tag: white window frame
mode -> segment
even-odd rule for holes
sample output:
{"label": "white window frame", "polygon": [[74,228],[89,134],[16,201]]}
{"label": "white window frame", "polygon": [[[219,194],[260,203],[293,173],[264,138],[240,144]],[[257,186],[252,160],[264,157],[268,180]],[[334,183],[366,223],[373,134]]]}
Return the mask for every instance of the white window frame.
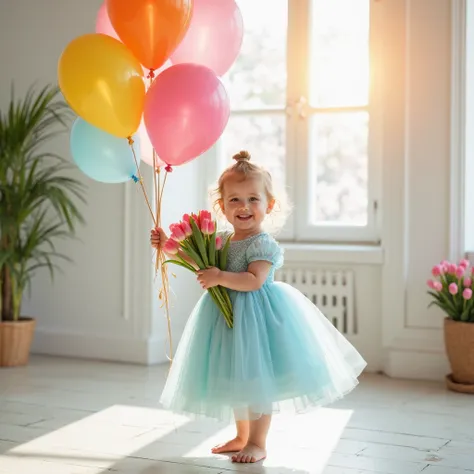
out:
{"label": "white window frame", "polygon": [[[231,115],[286,114],[286,183],[290,201],[293,203],[293,210],[284,229],[279,235],[279,240],[290,242],[323,243],[380,244],[381,222],[380,216],[382,136],[383,126],[380,88],[382,67],[381,37],[382,33],[381,17],[376,2],[371,1],[370,10],[370,81],[369,106],[322,109],[309,108],[305,98],[309,96],[308,72],[310,65],[308,60],[302,62],[301,57],[308,58],[311,38],[311,10],[312,0],[288,0],[287,70],[292,72],[287,75],[287,107],[270,107],[263,109],[231,109]],[[310,187],[308,182],[309,122],[308,118],[311,114],[333,112],[350,112],[359,110],[367,111],[369,115],[368,207],[367,211],[368,221],[366,226],[347,226],[330,223],[326,225],[311,225],[309,221],[309,205]],[[219,141],[211,153],[215,160],[206,160],[209,164],[213,162],[214,170],[219,169],[217,165],[221,156],[221,142]],[[211,171],[210,164],[204,172],[205,178],[217,178],[216,171]]]}

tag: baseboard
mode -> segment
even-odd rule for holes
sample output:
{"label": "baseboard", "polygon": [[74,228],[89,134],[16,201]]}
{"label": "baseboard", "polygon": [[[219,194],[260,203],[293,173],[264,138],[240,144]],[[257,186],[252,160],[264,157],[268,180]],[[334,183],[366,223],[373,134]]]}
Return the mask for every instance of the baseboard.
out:
{"label": "baseboard", "polygon": [[[163,363],[167,361],[165,350],[166,342],[164,338],[159,340],[149,339],[129,339],[83,334],[49,331],[37,328],[31,352],[35,354],[39,354],[89,359],[149,365]],[[159,348],[164,348],[160,352]]]}
{"label": "baseboard", "polygon": [[444,352],[420,352],[391,349],[387,351],[386,362],[384,365],[384,371],[389,377],[398,378],[438,381],[443,381],[446,375],[450,372],[448,360]]}

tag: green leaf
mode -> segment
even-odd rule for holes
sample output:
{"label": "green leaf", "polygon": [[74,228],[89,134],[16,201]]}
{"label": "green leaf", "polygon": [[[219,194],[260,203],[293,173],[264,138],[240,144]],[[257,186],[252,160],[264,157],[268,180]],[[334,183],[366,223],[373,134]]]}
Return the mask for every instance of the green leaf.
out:
{"label": "green leaf", "polygon": [[49,270],[51,278],[60,267],[54,262],[71,260],[58,253],[56,249],[57,240],[64,238],[73,238],[77,225],[85,222],[78,206],[85,201],[85,187],[80,181],[73,178],[71,172],[77,173],[77,167],[68,160],[48,150],[50,140],[69,130],[69,126],[73,113],[61,97],[58,86],[46,86],[39,90],[31,86],[22,98],[17,98],[12,86],[10,102],[0,113],[0,247],[2,251],[0,263],[0,275],[3,268],[9,268],[14,279],[12,289],[3,302],[1,318],[12,319],[11,307],[19,303],[19,296],[37,270],[44,268]]}
{"label": "green leaf", "polygon": [[206,247],[204,240],[203,235],[201,231],[192,217],[191,216],[190,221],[193,232],[193,236],[196,242],[201,258],[204,263],[205,267],[209,267],[209,262],[207,254]]}
{"label": "green leaf", "polygon": [[163,263],[166,264],[174,264],[182,267],[193,272],[194,273],[196,273],[196,270],[190,265],[186,262],[175,260],[167,260]]}
{"label": "green leaf", "polygon": [[232,328],[233,326],[232,309],[228,305],[221,291],[223,287],[213,287],[208,290],[213,298],[224,317],[229,328]]}
{"label": "green leaf", "polygon": [[219,268],[224,271],[227,269],[227,258],[230,245],[232,236],[234,234],[230,234],[227,239],[221,251],[220,258],[220,266]]}
{"label": "green leaf", "polygon": [[189,258],[195,262],[197,266],[201,269],[203,269],[207,268],[207,265],[205,265],[198,253],[193,249],[191,245],[188,245],[185,241],[183,242],[182,243],[182,249],[184,253],[186,253]]}
{"label": "green leaf", "polygon": [[209,249],[209,263],[211,267],[215,267],[216,265],[216,231],[210,236]]}

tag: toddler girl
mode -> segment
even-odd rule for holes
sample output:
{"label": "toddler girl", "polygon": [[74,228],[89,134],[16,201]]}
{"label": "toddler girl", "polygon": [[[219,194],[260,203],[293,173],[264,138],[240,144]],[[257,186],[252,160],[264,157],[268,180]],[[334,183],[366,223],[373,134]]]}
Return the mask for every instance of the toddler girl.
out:
{"label": "toddler girl", "polygon": [[[189,413],[222,419],[234,414],[237,430],[235,438],[213,449],[214,453],[234,452],[233,462],[252,463],[266,458],[266,441],[272,414],[284,405],[290,403],[297,412],[309,406],[322,406],[341,398],[357,385],[358,377],[367,364],[355,349],[305,296],[289,285],[274,281],[275,271],[283,265],[283,251],[273,237],[263,231],[263,221],[274,210],[275,198],[270,173],[249,162],[251,156],[246,152],[241,152],[233,158],[238,161],[219,177],[217,204],[234,231],[222,234],[223,240],[231,239],[226,272],[215,268],[198,271],[198,280],[204,290],[219,285],[228,288],[233,305],[234,329],[228,328],[223,317],[207,292],[201,298],[192,312],[183,334],[161,398],[163,406],[176,412]],[[151,241],[155,248],[164,245],[167,238],[162,229],[152,230]]]}

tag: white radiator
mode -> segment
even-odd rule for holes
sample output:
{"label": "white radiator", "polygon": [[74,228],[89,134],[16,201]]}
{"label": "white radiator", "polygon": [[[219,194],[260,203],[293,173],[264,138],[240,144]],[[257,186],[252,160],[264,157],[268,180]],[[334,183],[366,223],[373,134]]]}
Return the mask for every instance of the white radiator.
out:
{"label": "white radiator", "polygon": [[285,267],[276,273],[275,279],[289,284],[300,291],[317,306],[320,310],[342,334],[349,336],[357,335],[358,329],[355,315],[354,286],[354,279],[353,272],[349,270],[313,270],[293,268]]}

